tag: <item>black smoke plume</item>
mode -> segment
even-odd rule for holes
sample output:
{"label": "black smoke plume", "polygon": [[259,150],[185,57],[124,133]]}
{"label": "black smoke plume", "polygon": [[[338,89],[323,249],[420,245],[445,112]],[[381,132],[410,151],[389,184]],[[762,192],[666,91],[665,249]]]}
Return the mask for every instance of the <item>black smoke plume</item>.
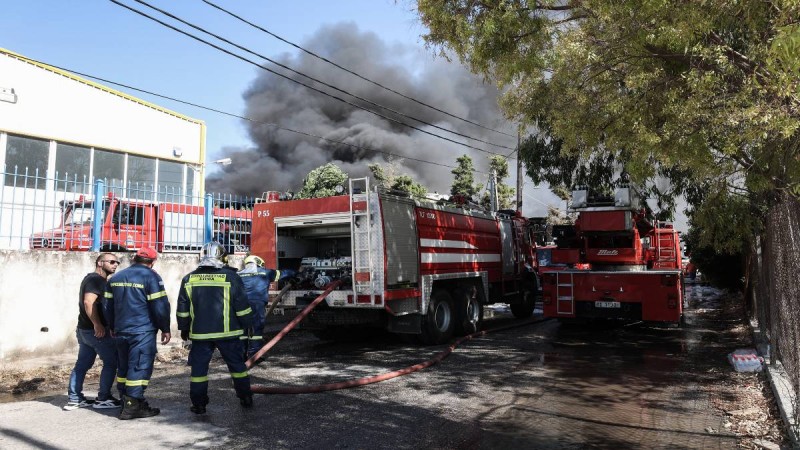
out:
{"label": "black smoke plume", "polygon": [[[488,154],[451,143],[384,119],[264,71],[253,82],[243,95],[246,102],[245,116],[253,120],[246,124],[253,146],[249,148],[224,148],[221,157],[230,157],[233,163],[207,178],[207,191],[256,196],[267,190],[299,190],[304,177],[315,168],[332,161],[352,177],[369,175],[367,165],[371,163],[392,164],[432,191],[447,193],[452,182],[451,168],[388,156],[372,149],[453,166],[457,157],[465,153],[471,155],[478,171],[488,171]],[[513,135],[514,126],[504,119],[497,106],[498,90],[455,63],[450,63],[418,48],[383,42],[375,33],[359,31],[355,23],[344,23],[322,28],[302,46],[366,77],[450,113]],[[274,58],[290,67],[379,104],[448,129],[514,148],[517,139],[485,130],[415,103],[351,75],[302,52]],[[400,117],[402,121],[455,140],[494,152],[506,154],[512,152],[473,141]],[[358,149],[278,129],[264,123],[270,123],[362,147]],[[301,77],[286,73],[291,77],[357,104],[361,102]],[[476,174],[476,180],[486,183],[486,175]]]}

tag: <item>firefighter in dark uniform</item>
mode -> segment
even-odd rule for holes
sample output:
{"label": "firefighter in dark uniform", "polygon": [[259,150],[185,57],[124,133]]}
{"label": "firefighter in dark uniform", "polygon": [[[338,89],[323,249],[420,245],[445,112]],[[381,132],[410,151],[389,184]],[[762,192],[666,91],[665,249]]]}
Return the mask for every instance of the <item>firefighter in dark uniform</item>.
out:
{"label": "firefighter in dark uniform", "polygon": [[117,273],[107,284],[104,296],[104,316],[116,338],[118,357],[117,384],[119,392],[123,396],[122,409],[119,418],[123,420],[155,416],[160,413],[159,408],[150,407],[144,396],[144,392],[149,383],[156,353],[156,333],[161,330],[161,344],[167,344],[170,340],[170,306],[161,277],[151,268],[158,256],[157,252],[150,248],[141,248],[135,255],[131,266]]}
{"label": "firefighter in dark uniform", "polygon": [[235,272],[226,266],[227,253],[222,245],[216,242],[204,244],[198,268],[184,277],[181,284],[177,309],[178,326],[183,340],[192,339],[192,344],[188,360],[191,370],[190,397],[192,404],[191,411],[197,414],[205,414],[208,401],[208,376],[209,364],[215,348],[219,350],[228,367],[236,393],[243,407],[251,407],[253,402],[250,387],[250,380],[246,366],[240,337],[246,334],[252,323],[253,311],[248,303],[242,280]]}
{"label": "firefighter in dark uniform", "polygon": [[263,339],[263,331],[265,323],[265,312],[268,301],[269,289],[270,283],[278,279],[280,273],[273,270],[264,269],[264,260],[258,256],[254,255],[249,255],[244,260],[244,268],[237,273],[242,279],[250,306],[253,310],[254,315],[253,320],[253,333],[249,336],[243,336],[242,338],[246,343],[246,354],[247,358],[253,356],[261,347]]}

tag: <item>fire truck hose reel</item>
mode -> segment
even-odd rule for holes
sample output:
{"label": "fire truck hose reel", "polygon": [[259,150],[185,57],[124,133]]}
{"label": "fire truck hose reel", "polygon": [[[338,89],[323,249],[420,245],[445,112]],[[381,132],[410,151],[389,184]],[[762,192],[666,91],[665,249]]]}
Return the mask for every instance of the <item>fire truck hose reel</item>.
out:
{"label": "fire truck hose reel", "polygon": [[[421,370],[431,366],[441,361],[452,353],[461,343],[492,332],[501,331],[528,325],[542,321],[542,319],[528,319],[521,323],[517,323],[480,331],[460,338],[455,341],[446,349],[440,352],[427,361],[394,371],[372,376],[338,382],[308,386],[283,386],[271,387],[260,385],[251,385],[252,393],[267,394],[290,394],[315,393],[357,387],[384,381]],[[328,286],[326,290],[321,294],[254,355],[245,364],[250,368],[261,358],[304,318],[332,291],[342,283],[337,281]],[[278,303],[277,297],[272,304]],[[282,297],[283,291],[278,297]]]}

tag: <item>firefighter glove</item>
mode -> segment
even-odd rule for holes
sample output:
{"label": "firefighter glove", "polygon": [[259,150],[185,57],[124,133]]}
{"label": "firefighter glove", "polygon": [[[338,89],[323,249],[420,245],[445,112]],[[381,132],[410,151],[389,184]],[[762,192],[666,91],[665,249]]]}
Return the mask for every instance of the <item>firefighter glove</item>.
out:
{"label": "firefighter glove", "polygon": [[181,339],[185,341],[185,340],[189,340],[189,330],[181,330],[180,333]]}

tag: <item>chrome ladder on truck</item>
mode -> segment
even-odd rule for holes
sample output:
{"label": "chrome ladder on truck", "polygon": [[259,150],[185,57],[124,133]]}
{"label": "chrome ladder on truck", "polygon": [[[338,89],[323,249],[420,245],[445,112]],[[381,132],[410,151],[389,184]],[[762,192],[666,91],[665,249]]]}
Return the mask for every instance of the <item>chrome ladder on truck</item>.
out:
{"label": "chrome ladder on truck", "polygon": [[574,279],[572,273],[560,273],[556,270],[556,302],[557,314],[574,314]]}
{"label": "chrome ladder on truck", "polygon": [[369,304],[375,305],[375,295],[373,287],[371,270],[372,266],[370,210],[369,199],[369,178],[359,178],[349,180],[352,247],[352,270],[353,290],[355,297],[354,302],[359,305],[359,296],[369,295]]}

